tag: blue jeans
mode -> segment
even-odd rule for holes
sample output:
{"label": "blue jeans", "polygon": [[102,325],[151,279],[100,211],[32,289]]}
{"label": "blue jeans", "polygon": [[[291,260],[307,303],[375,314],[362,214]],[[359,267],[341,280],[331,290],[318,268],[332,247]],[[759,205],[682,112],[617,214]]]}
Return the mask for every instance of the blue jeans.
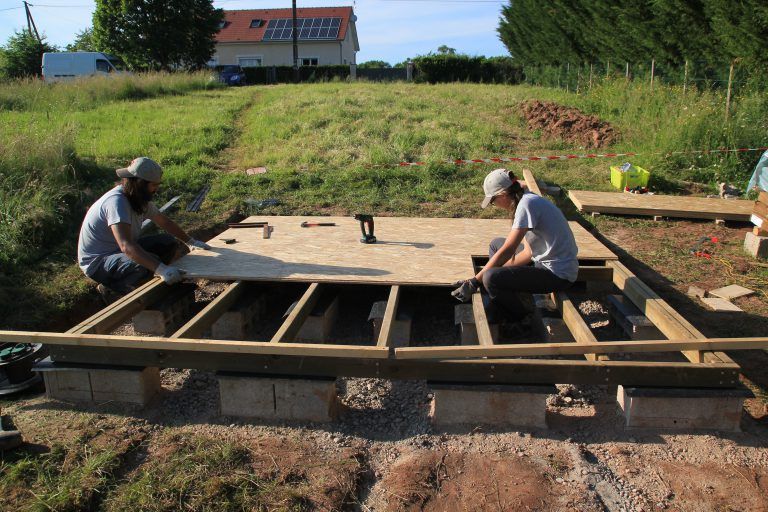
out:
{"label": "blue jeans", "polygon": [[[483,277],[483,285],[488,295],[490,308],[489,316],[501,316],[511,321],[519,321],[528,313],[518,297],[518,292],[539,293],[546,293],[566,290],[572,286],[571,282],[559,277],[549,270],[528,265],[529,266],[498,267],[487,270]],[[502,246],[505,240],[504,238],[495,238],[489,246],[489,258],[493,256]]]}
{"label": "blue jeans", "polygon": [[[103,258],[90,278],[118,293],[125,294],[133,290],[152,276],[153,272],[132,260],[121,252]],[[172,261],[180,244],[171,234],[160,234],[139,238],[138,243],[144,250],[160,259],[162,263],[167,264]]]}

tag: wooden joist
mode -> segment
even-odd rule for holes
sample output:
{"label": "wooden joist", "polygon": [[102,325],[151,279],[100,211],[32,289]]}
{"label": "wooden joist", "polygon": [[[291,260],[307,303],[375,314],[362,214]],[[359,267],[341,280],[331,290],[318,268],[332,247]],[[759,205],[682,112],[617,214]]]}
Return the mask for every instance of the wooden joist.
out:
{"label": "wooden joist", "polygon": [[400,285],[395,285],[391,287],[379,335],[377,342],[377,346],[381,348],[388,348],[392,346],[392,327],[397,314],[397,310],[401,293]]}
{"label": "wooden joist", "polygon": [[152,304],[163,298],[171,292],[173,288],[165,285],[160,277],[156,277],[131,292],[120,298],[113,303],[67,331],[69,333],[93,333],[100,334],[109,332]]}
{"label": "wooden joist", "polygon": [[224,313],[233,306],[238,299],[242,296],[247,284],[241,281],[237,281],[231,284],[202,310],[174,333],[169,337],[174,338],[198,338]]}
{"label": "wooden joist", "polygon": [[[638,278],[624,265],[617,261],[611,261],[606,264],[614,270],[614,283],[657,328],[666,336],[671,339],[702,339],[706,337],[679,314],[657,294]],[[684,349],[682,354],[692,362],[715,362],[730,363],[734,362],[723,352],[712,353],[701,353],[695,350]]]}
{"label": "wooden joist", "polygon": [[322,292],[322,286],[317,282],[311,283],[301,298],[296,304],[271,340],[271,343],[280,343],[292,341],[301,328],[302,323],[311,312],[319,299]]}
{"label": "wooden joist", "polygon": [[472,295],[472,301],[473,313],[479,346],[490,346],[494,345],[493,337],[491,332],[486,313],[481,294],[477,292]]}
{"label": "wooden joist", "polygon": [[16,331],[0,331],[0,342],[29,343],[38,343],[76,347],[117,348],[140,349],[162,351],[190,351],[204,353],[276,355],[291,356],[324,356],[333,357],[388,358],[388,350],[375,347],[336,345],[325,344],[279,343],[227,340],[215,340],[184,338],[172,338],[110,335],[102,334],[82,334]]}
{"label": "wooden joist", "polygon": [[[552,294],[553,299],[561,313],[564,321],[577,344],[593,345],[598,343],[598,341],[587,324],[581,316],[578,310],[565,292],[556,292]],[[594,353],[585,353],[586,360],[595,361],[600,357]]]}
{"label": "wooden joist", "polygon": [[577,278],[576,280],[582,282],[592,282],[596,281],[605,282],[610,282],[613,278],[613,269],[605,266],[579,266]]}
{"label": "wooden joist", "polygon": [[527,188],[532,192],[538,195],[543,196],[543,195],[533,174],[528,168],[523,168],[523,174],[524,178]]}
{"label": "wooden joist", "polygon": [[[726,350],[751,350],[768,348],[768,337],[753,337],[751,338],[714,338],[640,341],[609,341],[590,343],[542,343],[495,345],[491,347],[475,346],[423,347],[408,347],[395,349],[396,359],[439,359],[514,357],[583,355],[609,353],[677,352],[686,350],[699,351]],[[739,368],[735,363],[725,363],[709,362],[701,365],[721,365],[728,368]],[[668,363],[651,363],[639,361],[626,362],[640,366],[652,364],[659,364],[663,365]],[[565,363],[574,363],[574,361],[561,361]],[[611,361],[597,361],[607,363]]]}

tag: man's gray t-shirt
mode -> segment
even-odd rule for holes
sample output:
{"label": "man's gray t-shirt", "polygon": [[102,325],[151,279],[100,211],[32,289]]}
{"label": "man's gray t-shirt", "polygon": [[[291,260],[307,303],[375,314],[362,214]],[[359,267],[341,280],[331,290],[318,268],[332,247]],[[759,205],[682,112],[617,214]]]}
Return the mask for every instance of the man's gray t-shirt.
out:
{"label": "man's gray t-shirt", "polygon": [[138,240],[142,222],[146,219],[155,216],[159,211],[153,202],[149,202],[146,212],[141,216],[132,209],[127,197],[123,193],[122,186],[117,186],[105,194],[90,207],[83,222],[80,232],[78,244],[78,262],[81,269],[86,275],[91,276],[96,270],[101,259],[107,256],[122,252],[114,237],[111,226],[118,223],[130,224],[132,240]]}
{"label": "man's gray t-shirt", "polygon": [[534,266],[547,268],[560,278],[573,282],[576,280],[578,272],[577,247],[573,234],[566,219],[560,209],[548,200],[533,193],[525,193],[517,206],[513,223],[513,228],[529,228],[525,238],[531,248]]}

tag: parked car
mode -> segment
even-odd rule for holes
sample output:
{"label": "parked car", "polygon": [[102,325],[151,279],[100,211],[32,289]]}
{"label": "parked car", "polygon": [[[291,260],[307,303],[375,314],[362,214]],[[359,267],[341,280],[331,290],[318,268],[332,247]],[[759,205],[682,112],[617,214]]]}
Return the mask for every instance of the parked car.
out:
{"label": "parked car", "polygon": [[42,58],[42,70],[44,81],[51,82],[72,79],[79,77],[95,75],[109,75],[123,72],[123,63],[119,58],[100,52],[45,52]]}
{"label": "parked car", "polygon": [[234,86],[239,85],[246,85],[246,77],[242,68],[238,65],[224,65],[217,68],[219,80],[225,84]]}

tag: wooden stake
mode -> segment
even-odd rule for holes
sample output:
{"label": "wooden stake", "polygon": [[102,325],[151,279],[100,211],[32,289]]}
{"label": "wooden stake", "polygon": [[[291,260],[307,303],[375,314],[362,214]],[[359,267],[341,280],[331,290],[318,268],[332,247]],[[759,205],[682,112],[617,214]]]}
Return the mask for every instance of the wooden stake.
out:
{"label": "wooden stake", "polygon": [[625,77],[628,82],[630,78],[629,68],[629,64],[630,63],[626,62],[626,66]]}
{"label": "wooden stake", "polygon": [[593,81],[593,65],[594,64],[590,63],[589,86],[590,91],[591,90]]}
{"label": "wooden stake", "polygon": [[655,59],[652,59],[651,68],[651,73],[650,88],[652,92],[654,87],[655,69]]}
{"label": "wooden stake", "polygon": [[683,93],[686,94],[687,87],[688,69],[688,60],[685,61],[684,74]]}
{"label": "wooden stake", "polygon": [[733,79],[734,69],[735,60],[732,60],[730,67],[728,83],[727,89],[727,93],[725,109],[725,121],[727,122],[729,118],[730,104],[731,100],[732,84]]}

